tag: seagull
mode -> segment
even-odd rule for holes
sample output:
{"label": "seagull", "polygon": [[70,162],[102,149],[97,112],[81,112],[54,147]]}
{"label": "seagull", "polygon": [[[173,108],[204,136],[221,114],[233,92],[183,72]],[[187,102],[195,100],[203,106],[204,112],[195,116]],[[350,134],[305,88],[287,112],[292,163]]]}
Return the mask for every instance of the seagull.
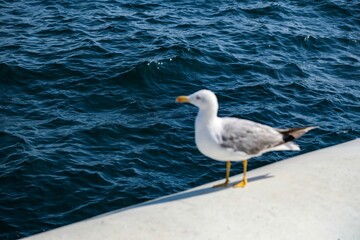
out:
{"label": "seagull", "polygon": [[309,131],[317,127],[312,126],[306,127],[282,129],[278,129],[248,120],[231,117],[218,117],[218,103],[216,95],[211,90],[200,90],[188,96],[178,96],[175,102],[184,103],[189,103],[194,105],[199,108],[195,123],[195,142],[198,149],[202,154],[214,160],[226,162],[226,175],[225,182],[212,187],[227,187],[229,183],[230,170],[231,166],[231,161],[242,161],[243,165],[243,180],[233,186],[236,188],[242,188],[246,186],[247,182],[247,164],[249,159],[255,157],[260,156],[266,152],[287,150],[294,151],[300,150],[300,147],[292,141],[300,137]]}

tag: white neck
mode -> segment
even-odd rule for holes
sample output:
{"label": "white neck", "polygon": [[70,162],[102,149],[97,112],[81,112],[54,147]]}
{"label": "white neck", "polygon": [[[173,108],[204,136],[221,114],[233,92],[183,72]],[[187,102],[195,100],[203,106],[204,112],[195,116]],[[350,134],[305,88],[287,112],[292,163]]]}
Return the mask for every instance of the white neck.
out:
{"label": "white neck", "polygon": [[212,106],[214,107],[203,109],[199,109],[196,119],[196,124],[202,125],[203,126],[208,124],[216,120],[217,118],[217,112],[218,110],[217,106]]}

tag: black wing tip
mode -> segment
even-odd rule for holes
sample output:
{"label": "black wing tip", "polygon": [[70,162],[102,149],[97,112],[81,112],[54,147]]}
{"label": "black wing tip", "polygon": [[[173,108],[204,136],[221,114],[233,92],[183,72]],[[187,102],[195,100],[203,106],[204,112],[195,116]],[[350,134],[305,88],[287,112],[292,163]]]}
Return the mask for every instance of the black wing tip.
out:
{"label": "black wing tip", "polygon": [[295,140],[295,137],[290,134],[285,134],[284,133],[283,138],[284,143],[289,142]]}
{"label": "black wing tip", "polygon": [[287,131],[279,132],[283,134],[283,140],[285,143],[288,142],[292,141],[300,137],[309,131],[313,130],[314,129],[319,128],[319,126],[310,126],[306,127],[298,128],[288,129]]}

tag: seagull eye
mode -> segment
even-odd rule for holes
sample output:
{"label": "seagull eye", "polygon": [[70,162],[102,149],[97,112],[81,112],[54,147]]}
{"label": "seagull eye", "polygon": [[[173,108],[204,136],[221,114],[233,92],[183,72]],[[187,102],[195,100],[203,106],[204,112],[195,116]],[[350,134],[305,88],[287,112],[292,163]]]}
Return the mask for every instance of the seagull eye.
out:
{"label": "seagull eye", "polygon": [[199,100],[201,99],[200,96],[196,96],[196,99]]}

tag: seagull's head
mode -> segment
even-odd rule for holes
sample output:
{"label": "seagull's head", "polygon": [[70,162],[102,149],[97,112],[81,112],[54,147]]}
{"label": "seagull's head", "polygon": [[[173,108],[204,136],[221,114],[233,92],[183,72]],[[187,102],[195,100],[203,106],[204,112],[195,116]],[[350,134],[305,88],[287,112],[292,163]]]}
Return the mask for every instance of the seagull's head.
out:
{"label": "seagull's head", "polygon": [[190,103],[196,106],[201,110],[213,109],[213,110],[217,111],[218,107],[218,103],[216,95],[211,91],[209,90],[200,90],[188,96],[180,96],[176,98],[176,102],[185,103]]}

